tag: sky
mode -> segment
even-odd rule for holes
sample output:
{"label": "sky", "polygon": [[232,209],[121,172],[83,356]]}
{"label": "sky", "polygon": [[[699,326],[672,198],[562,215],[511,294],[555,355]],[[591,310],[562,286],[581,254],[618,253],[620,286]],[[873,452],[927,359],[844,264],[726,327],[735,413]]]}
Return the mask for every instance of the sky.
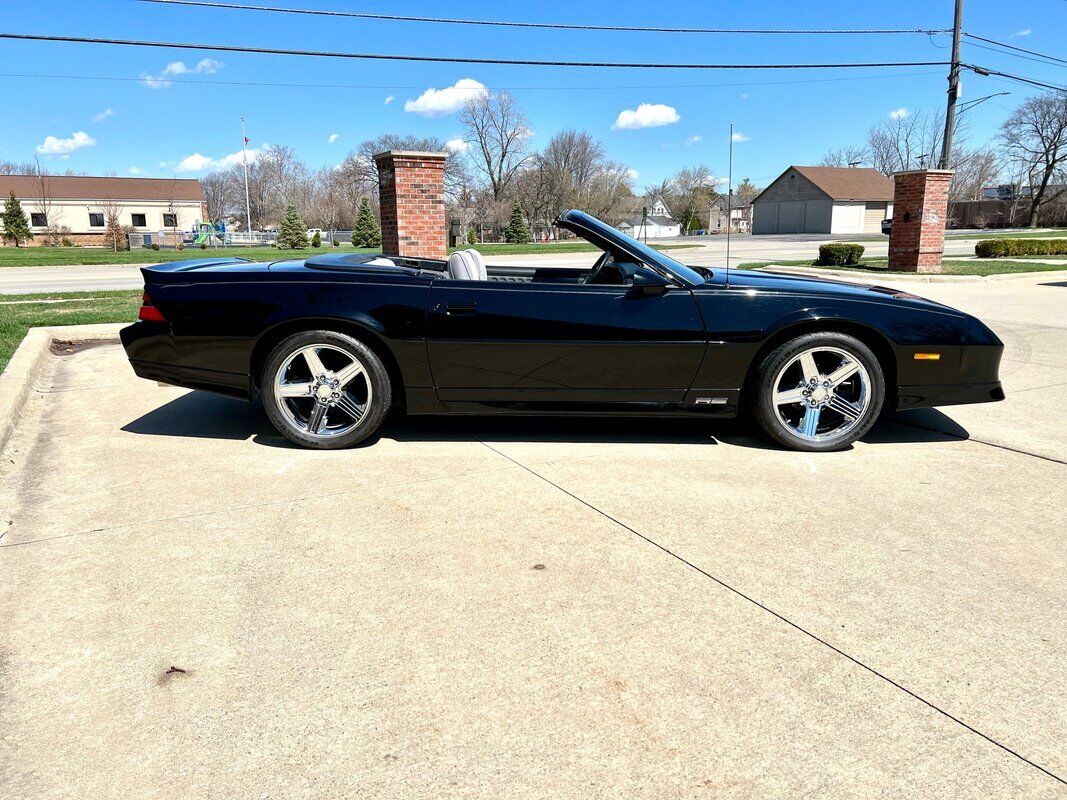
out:
{"label": "sky", "polygon": [[[0,40],[0,82],[8,99],[0,126],[0,160],[31,161],[37,153],[48,170],[196,178],[240,159],[240,117],[244,114],[252,152],[267,143],[290,145],[311,167],[334,166],[363,140],[388,133],[437,137],[461,148],[460,105],[481,87],[510,90],[529,117],[533,147],[541,147],[557,131],[575,127],[599,138],[611,158],[631,168],[636,189],[657,183],[686,165],[707,164],[716,175],[726,175],[729,125],[734,124],[734,177],[765,185],[791,164],[815,164],[828,148],[861,143],[869,126],[888,116],[944,107],[947,68],[938,66],[883,69],[715,71],[563,68],[362,61],[151,48]],[[948,60],[949,36],[770,36],[516,29],[338,18],[156,5],[127,0],[52,0],[45,15],[36,3],[4,3],[0,31],[356,52],[597,61],[760,63]],[[422,16],[597,24],[787,28],[951,28],[952,0],[898,0],[893,4],[832,1],[708,4],[714,15],[699,16],[700,2],[679,6],[627,0],[540,3],[305,0],[245,0],[251,4]],[[1067,1],[966,0],[965,31],[1066,58]],[[967,111],[970,141],[987,141],[1014,106],[1038,91],[1007,80],[964,73],[962,100],[1009,91]],[[962,61],[1055,83],[1067,84],[1067,68],[978,48],[965,40]]]}

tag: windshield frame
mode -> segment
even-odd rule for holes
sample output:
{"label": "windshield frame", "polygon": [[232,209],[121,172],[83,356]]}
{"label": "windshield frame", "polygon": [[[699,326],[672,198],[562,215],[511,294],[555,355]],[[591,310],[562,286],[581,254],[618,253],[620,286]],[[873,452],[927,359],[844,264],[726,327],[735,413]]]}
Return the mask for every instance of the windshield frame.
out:
{"label": "windshield frame", "polygon": [[707,281],[700,273],[655,249],[624,234],[617,229],[576,208],[562,213],[555,219],[555,224],[572,232],[594,245],[611,253],[616,257],[620,254],[628,255],[663,272],[681,286],[701,286]]}

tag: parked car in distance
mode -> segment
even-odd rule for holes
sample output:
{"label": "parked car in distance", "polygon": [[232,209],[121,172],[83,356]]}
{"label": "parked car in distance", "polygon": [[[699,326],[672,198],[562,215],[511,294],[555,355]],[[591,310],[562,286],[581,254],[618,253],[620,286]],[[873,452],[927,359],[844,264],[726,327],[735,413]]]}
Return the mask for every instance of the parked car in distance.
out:
{"label": "parked car in distance", "polygon": [[881,232],[885,235],[891,235],[892,223],[892,217],[887,219],[883,219],[881,223]]}
{"label": "parked car in distance", "polygon": [[446,260],[395,256],[326,254],[265,264],[233,259],[174,262],[144,267],[145,289],[138,321],[120,333],[135,374],[151,380],[262,401],[267,415],[281,434],[306,447],[330,449],[354,445],[372,435],[393,406],[412,414],[633,415],[727,418],[749,410],[770,437],[784,446],[807,451],[841,450],[868,431],[883,410],[999,400],[1005,397],[997,374],[1003,346],[992,330],[970,315],[901,291],[795,275],[688,267],[578,210],[562,213],[555,222],[596,246],[601,252],[588,267],[487,267],[478,251],[456,252]]}
{"label": "parked car in distance", "polygon": [[307,238],[309,241],[313,239],[316,233],[320,235],[320,239],[324,238],[322,229],[316,228],[309,228],[306,233]]}

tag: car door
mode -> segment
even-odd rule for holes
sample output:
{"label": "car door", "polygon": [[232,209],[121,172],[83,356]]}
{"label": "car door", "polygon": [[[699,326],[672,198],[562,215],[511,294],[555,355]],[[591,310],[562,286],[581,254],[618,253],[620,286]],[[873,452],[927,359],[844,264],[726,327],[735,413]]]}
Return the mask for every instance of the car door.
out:
{"label": "car door", "polygon": [[441,402],[482,402],[501,401],[534,403],[583,402],[666,403],[681,402],[700,365],[706,345],[704,326],[695,300],[689,289],[672,286],[662,293],[648,296],[626,286],[565,283],[437,280],[431,285],[427,325],[427,347],[432,374]]}

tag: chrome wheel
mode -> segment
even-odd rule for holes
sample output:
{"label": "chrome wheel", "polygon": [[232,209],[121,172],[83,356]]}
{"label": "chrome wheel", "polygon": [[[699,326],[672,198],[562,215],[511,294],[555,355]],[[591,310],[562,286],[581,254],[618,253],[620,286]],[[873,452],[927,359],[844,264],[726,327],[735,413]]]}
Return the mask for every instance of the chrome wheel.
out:
{"label": "chrome wheel", "polygon": [[338,437],[352,432],[363,419],[372,401],[373,392],[366,367],[358,358],[340,347],[326,344],[313,344],[296,349],[282,363],[274,377],[274,400],[284,419],[299,432],[319,437]]}
{"label": "chrome wheel", "polygon": [[779,422],[790,433],[808,442],[827,442],[844,437],[862,421],[872,401],[872,385],[870,375],[857,356],[841,348],[822,346],[805,350],[790,360],[777,374],[773,383],[773,404]]}

